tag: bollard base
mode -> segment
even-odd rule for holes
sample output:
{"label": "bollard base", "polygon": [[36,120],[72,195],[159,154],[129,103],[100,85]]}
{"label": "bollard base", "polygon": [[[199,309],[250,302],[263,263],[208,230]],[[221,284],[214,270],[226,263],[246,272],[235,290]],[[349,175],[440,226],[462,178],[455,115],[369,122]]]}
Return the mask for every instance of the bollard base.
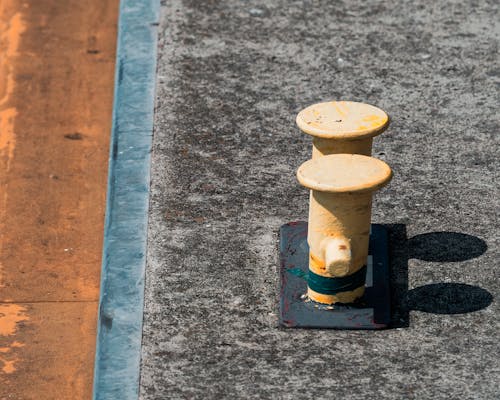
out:
{"label": "bollard base", "polygon": [[367,271],[365,295],[357,302],[352,304],[335,304],[330,306],[309,300],[305,294],[307,290],[307,282],[297,274],[297,269],[306,274],[308,270],[309,248],[307,242],[307,222],[298,221],[285,224],[280,229],[280,302],[279,319],[280,325],[290,328],[319,328],[342,329],[382,329],[388,327],[390,320],[390,297],[387,230],[381,225],[372,224],[371,228],[369,256],[367,262]]}

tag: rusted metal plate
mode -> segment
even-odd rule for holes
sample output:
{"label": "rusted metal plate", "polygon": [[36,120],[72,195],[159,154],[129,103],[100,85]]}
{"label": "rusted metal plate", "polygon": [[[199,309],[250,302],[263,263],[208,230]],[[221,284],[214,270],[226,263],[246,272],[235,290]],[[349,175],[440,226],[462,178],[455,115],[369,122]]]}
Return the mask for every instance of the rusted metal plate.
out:
{"label": "rusted metal plate", "polygon": [[119,0],[66,0],[40,0],[34,1],[0,0],[0,399],[87,399],[91,398],[102,247],[113,95],[113,83],[116,48],[116,28]]}
{"label": "rusted metal plate", "polygon": [[388,327],[390,320],[390,295],[388,257],[388,242],[386,229],[382,225],[372,224],[371,229],[369,255],[367,261],[366,291],[364,297],[355,305],[340,305],[328,306],[310,301],[303,296],[307,290],[307,281],[296,274],[297,269],[307,274],[309,248],[307,242],[307,222],[300,221],[286,224],[280,228],[280,300],[279,321],[282,326],[292,328],[322,328],[345,329],[380,329]]}

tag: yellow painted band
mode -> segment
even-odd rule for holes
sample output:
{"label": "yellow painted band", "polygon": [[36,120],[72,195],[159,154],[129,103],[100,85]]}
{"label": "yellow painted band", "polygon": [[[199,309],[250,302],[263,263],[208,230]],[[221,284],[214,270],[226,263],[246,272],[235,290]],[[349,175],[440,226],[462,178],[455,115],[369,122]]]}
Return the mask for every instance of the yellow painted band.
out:
{"label": "yellow painted band", "polygon": [[318,293],[313,290],[309,288],[307,294],[310,299],[319,303],[325,304],[344,303],[351,303],[363,296],[365,289],[364,285],[357,288],[352,291],[343,292],[333,295],[329,295]]}

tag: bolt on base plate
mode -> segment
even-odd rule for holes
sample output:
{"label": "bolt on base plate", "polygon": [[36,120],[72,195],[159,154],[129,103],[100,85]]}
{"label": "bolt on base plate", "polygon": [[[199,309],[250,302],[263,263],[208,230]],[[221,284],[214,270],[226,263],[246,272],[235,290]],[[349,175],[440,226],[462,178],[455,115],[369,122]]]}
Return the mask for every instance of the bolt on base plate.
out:
{"label": "bolt on base plate", "polygon": [[280,300],[279,321],[282,326],[292,328],[368,329],[380,329],[388,327],[390,320],[390,296],[388,254],[388,239],[386,229],[381,225],[371,224],[369,251],[367,263],[367,270],[365,294],[356,304],[336,304],[330,305],[320,304],[307,299],[307,281],[296,272],[300,270],[304,275],[308,272],[309,248],[307,241],[307,222],[298,221],[285,224],[280,229]]}

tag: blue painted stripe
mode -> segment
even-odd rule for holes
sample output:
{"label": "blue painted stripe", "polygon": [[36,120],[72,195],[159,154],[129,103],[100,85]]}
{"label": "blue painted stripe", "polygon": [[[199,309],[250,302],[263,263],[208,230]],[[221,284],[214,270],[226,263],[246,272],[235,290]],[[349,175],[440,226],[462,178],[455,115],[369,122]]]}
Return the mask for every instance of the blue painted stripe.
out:
{"label": "blue painted stripe", "polygon": [[95,366],[93,400],[116,399],[125,400],[138,398],[139,386],[146,251],[150,174],[150,157],[152,142],[155,88],[157,31],[160,4],[158,0],[121,0],[119,18],[112,134],[111,136],[106,217],[105,225]]}

